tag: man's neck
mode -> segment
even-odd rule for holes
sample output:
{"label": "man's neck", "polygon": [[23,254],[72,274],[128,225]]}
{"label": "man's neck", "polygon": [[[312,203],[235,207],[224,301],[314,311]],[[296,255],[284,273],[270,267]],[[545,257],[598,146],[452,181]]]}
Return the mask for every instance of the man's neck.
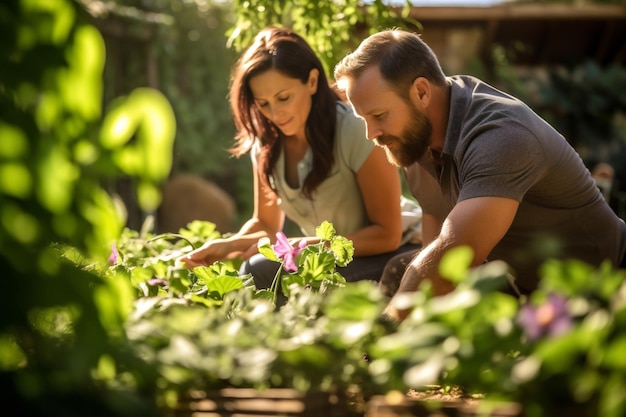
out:
{"label": "man's neck", "polygon": [[434,91],[432,106],[429,110],[430,119],[432,124],[432,133],[430,149],[439,155],[443,149],[445,140],[449,115],[450,109],[450,102],[451,88],[448,83],[445,87],[436,87]]}

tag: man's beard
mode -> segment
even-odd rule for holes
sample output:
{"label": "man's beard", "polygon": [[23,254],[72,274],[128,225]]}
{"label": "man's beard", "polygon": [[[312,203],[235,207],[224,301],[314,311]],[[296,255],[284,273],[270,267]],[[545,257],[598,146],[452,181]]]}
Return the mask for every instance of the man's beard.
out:
{"label": "man's beard", "polygon": [[[411,105],[411,120],[408,125],[402,132],[400,137],[389,135],[383,135],[375,139],[376,143],[384,148],[389,162],[399,167],[406,167],[418,161],[425,153],[429,147],[432,131],[432,126],[428,118]],[[390,144],[393,148],[388,148]]]}

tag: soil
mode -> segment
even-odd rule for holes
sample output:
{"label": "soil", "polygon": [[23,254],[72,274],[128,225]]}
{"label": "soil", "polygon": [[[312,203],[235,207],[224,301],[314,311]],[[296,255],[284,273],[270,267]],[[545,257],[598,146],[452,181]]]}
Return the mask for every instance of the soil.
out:
{"label": "soil", "polygon": [[471,396],[466,394],[459,387],[447,387],[443,388],[438,386],[433,387],[423,390],[419,390],[410,389],[406,396],[420,400],[452,401],[461,401],[468,404],[476,403],[480,398],[480,396]]}

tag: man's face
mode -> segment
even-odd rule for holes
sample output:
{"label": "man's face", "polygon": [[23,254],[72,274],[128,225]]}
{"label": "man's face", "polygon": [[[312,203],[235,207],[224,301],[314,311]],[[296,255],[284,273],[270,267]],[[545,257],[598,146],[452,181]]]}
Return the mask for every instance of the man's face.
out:
{"label": "man's face", "polygon": [[396,166],[409,166],[421,158],[427,150],[430,144],[432,129],[430,119],[411,102],[403,99],[395,93],[381,75],[376,64],[364,71],[362,75],[347,86],[346,94],[357,114],[365,120],[367,127],[367,137],[385,149],[388,160]]}

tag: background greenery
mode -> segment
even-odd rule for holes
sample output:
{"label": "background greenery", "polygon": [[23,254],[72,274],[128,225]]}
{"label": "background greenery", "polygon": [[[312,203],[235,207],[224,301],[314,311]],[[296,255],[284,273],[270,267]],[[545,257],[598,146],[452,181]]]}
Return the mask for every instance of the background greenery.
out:
{"label": "background greenery", "polygon": [[[106,259],[125,224],[121,211],[105,189],[106,184],[117,176],[134,178],[132,191],[139,206],[146,211],[154,210],[160,201],[158,184],[166,178],[171,166],[175,121],[171,107],[161,92],[143,87],[130,91],[127,96],[110,102],[108,112],[102,112],[102,74],[105,57],[104,42],[99,32],[85,21],[76,3],[66,0],[52,2],[7,0],[0,4],[0,193],[0,266],[3,288],[0,292],[0,402],[3,414],[10,412],[15,416],[154,415],[154,406],[142,396],[152,390],[151,371],[125,352],[128,348],[123,335],[123,326],[133,301],[129,283],[123,280],[106,279],[89,268],[79,268],[62,257],[63,248],[70,247],[87,259]],[[117,387],[107,387],[107,383],[119,372],[127,377]]]}
{"label": "background greenery", "polygon": [[[271,24],[288,25],[304,35],[319,54],[329,72],[335,63],[363,37],[380,28],[397,26],[420,27],[418,22],[406,19],[407,3],[396,1],[391,9],[385,1],[377,0],[363,5],[362,0],[342,0],[333,2],[269,0],[117,0],[106,3],[106,11],[87,6],[95,1],[82,0],[92,17],[92,21],[103,33],[107,48],[104,84],[105,104],[135,87],[147,85],[158,89],[172,102],[178,125],[172,173],[193,173],[215,182],[232,196],[237,204],[238,225],[249,217],[252,210],[251,173],[248,158],[234,159],[225,151],[232,143],[234,129],[227,100],[230,68],[240,52],[260,29]],[[548,77],[522,76],[515,71],[515,51],[494,45],[492,54],[495,67],[487,69],[477,60],[467,68],[467,73],[477,75],[523,98],[539,113],[563,132],[570,142],[580,150],[589,167],[600,161],[611,162],[622,185],[626,182],[626,129],[624,119],[626,73],[622,67],[601,68],[590,62],[582,62],[567,68],[551,68]],[[144,215],[138,215],[128,190],[127,179],[121,178],[115,186],[129,206],[129,226],[139,228]],[[626,198],[621,190],[613,197],[612,206],[623,216],[626,212]],[[625,4],[623,0],[596,2]]]}
{"label": "background greenery", "polygon": [[[232,126],[226,100],[229,67],[238,50],[226,44],[226,32],[246,10],[231,10],[232,4],[197,1],[159,1],[107,2],[59,0],[5,0],[0,3],[0,243],[0,266],[3,288],[0,292],[0,404],[14,416],[156,416],[153,403],[154,373],[131,354],[122,328],[132,307],[134,293],[126,279],[105,279],[90,260],[105,260],[124,225],[124,218],[110,191],[124,191],[143,213],[153,212],[159,200],[158,185],[172,172],[189,170],[217,180],[237,197],[243,214],[249,215],[248,161],[231,161],[223,150],[232,140]],[[576,93],[576,100],[603,97],[601,87]],[[68,246],[77,249],[72,263],[59,256]],[[251,24],[266,25],[266,15],[251,13]],[[585,107],[590,115],[609,112],[600,107]],[[604,77],[591,67],[591,79],[600,80]],[[623,79],[623,70],[617,69],[615,82]],[[623,142],[623,132],[616,130],[615,139]],[[276,2],[276,6],[287,11],[287,2]],[[562,92],[576,92],[564,82]],[[377,27],[369,19],[363,30]],[[313,29],[307,33],[329,37]],[[579,101],[569,111],[583,108]]]}

